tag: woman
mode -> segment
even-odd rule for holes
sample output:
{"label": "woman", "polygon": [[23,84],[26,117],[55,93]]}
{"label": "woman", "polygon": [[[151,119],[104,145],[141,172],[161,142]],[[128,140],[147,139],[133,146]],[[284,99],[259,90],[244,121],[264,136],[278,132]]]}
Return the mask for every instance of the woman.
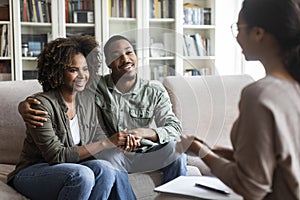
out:
{"label": "woman", "polygon": [[211,151],[199,137],[184,135],[177,148],[182,151],[187,147],[189,152],[199,155],[217,177],[246,199],[300,199],[300,112],[300,11],[300,0],[245,0],[239,15],[237,26],[238,31],[237,40],[240,45],[247,60],[259,60],[263,65],[266,71],[266,77],[250,85],[243,90],[239,106],[240,114],[231,131],[231,139],[233,146],[233,151],[218,149],[222,155],[226,155],[226,158],[219,156],[215,151]]}
{"label": "woman", "polygon": [[89,80],[90,71],[98,70],[91,64],[95,64],[93,58],[87,59],[89,53],[99,45],[92,36],[76,36],[67,38],[59,38],[48,43],[38,57],[38,79],[43,88],[43,92],[33,96],[42,103],[34,107],[47,112],[45,116],[47,120],[42,127],[32,128],[28,126],[21,156],[15,170],[8,176],[8,183],[21,193],[31,199],[76,199],[80,200],[85,199],[136,199],[128,180],[128,175],[123,172],[115,170],[108,161],[91,159],[93,155],[99,152],[103,149],[113,146],[109,139],[100,140],[101,136],[97,115],[97,109],[94,103],[94,94],[87,90],[84,90]]}

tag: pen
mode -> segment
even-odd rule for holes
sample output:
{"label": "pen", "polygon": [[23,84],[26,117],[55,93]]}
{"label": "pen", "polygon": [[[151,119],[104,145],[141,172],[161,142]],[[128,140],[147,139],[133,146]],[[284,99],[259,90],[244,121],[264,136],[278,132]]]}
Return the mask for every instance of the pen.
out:
{"label": "pen", "polygon": [[228,191],[219,189],[209,186],[198,183],[195,184],[196,187],[200,187],[206,189],[217,192],[223,194],[228,195],[231,193]]}

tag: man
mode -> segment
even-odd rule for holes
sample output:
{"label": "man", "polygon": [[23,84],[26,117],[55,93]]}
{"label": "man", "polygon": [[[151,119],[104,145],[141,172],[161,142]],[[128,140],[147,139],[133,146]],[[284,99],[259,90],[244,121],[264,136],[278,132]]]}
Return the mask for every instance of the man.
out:
{"label": "man", "polygon": [[[181,134],[182,127],[179,120],[177,119],[172,111],[170,100],[166,90],[161,86],[139,78],[136,71],[137,58],[131,43],[126,37],[116,35],[110,38],[104,46],[104,52],[107,66],[111,69],[111,74],[99,77],[99,81],[96,90],[96,103],[101,110],[103,121],[105,125],[107,137],[113,136],[119,142],[114,142],[119,147],[102,151],[96,158],[108,160],[115,166],[130,173],[139,172],[150,171],[162,169],[163,173],[163,183],[170,181],[178,176],[186,174],[186,154],[179,155],[175,153],[174,141],[178,140]],[[42,125],[31,120],[41,120],[41,118],[29,116],[31,111],[39,115],[42,111],[32,111],[26,103],[21,103],[19,107],[20,112],[26,122],[32,125]],[[149,127],[154,119],[157,128]],[[126,151],[120,154],[120,148]],[[32,99],[27,102],[32,102]]]}

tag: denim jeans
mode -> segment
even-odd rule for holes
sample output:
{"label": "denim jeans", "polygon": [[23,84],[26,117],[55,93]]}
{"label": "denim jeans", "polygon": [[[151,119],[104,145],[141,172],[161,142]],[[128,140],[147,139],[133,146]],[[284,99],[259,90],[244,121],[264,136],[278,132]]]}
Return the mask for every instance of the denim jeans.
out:
{"label": "denim jeans", "polygon": [[120,171],[124,171],[130,173],[143,172],[147,172],[159,170],[162,170],[163,174],[163,178],[162,183],[165,183],[179,176],[186,176],[187,154],[179,154],[175,152],[175,142],[169,142],[162,145],[158,145],[149,152],[145,153],[122,152],[117,148],[106,149],[102,151],[96,155],[97,158],[109,161],[114,166],[120,169]]}
{"label": "denim jeans", "polygon": [[29,198],[33,200],[37,199],[50,200],[84,200],[91,199],[89,200],[110,199],[126,199],[131,200],[136,198],[128,180],[128,174],[115,169],[109,162],[102,160],[89,160],[91,161],[86,161],[79,164],[67,163],[58,164],[49,166],[47,163],[38,163],[21,170],[14,178],[12,184],[15,189]]}

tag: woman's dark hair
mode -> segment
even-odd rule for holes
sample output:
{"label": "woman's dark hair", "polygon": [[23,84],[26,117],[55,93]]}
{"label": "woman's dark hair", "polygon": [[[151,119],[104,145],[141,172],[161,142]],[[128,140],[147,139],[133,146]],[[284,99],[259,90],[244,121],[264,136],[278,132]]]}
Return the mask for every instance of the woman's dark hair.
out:
{"label": "woman's dark hair", "polygon": [[[72,36],[67,38],[58,38],[46,44],[44,48],[38,57],[38,62],[37,66],[38,70],[38,80],[41,84],[45,92],[59,87],[62,83],[63,79],[64,69],[71,65],[74,56],[79,53],[83,54],[87,60],[91,77],[90,79],[94,77],[99,68],[101,62],[100,61],[98,56],[95,60],[94,56],[90,56],[90,54],[94,55],[92,52],[99,52],[99,45],[95,39],[91,36]],[[95,57],[99,55],[99,53],[96,53]]]}
{"label": "woman's dark hair", "polygon": [[104,48],[104,54],[106,59],[106,63],[108,67],[111,63],[110,58],[110,53],[111,53],[109,49],[111,44],[116,41],[123,40],[124,40],[128,41],[130,45],[134,48],[134,46],[130,40],[123,36],[119,35],[115,35],[111,37],[110,37],[108,41],[105,43]]}
{"label": "woman's dark hair", "polygon": [[250,28],[255,26],[260,27],[271,34],[277,39],[281,49],[282,56],[283,62],[287,70],[295,80],[300,83],[300,0],[244,0],[242,8],[240,13],[242,17]]}

